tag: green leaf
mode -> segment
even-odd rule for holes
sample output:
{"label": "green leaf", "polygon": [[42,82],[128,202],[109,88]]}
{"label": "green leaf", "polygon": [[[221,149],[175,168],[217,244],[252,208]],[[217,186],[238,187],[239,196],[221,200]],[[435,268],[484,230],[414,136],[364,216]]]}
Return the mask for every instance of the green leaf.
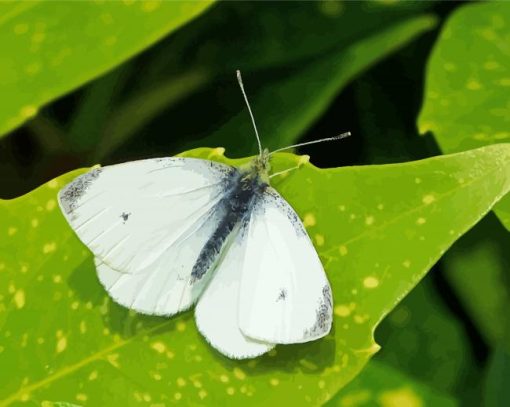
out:
{"label": "green leaf", "polygon": [[155,1],[133,2],[55,2],[34,1],[30,2],[1,2],[0,7],[0,81],[2,88],[2,98],[0,102],[0,135],[4,134],[36,115],[41,106],[98,76],[134,55],[185,23],[207,8],[212,2],[169,2]]}
{"label": "green leaf", "polygon": [[[395,165],[319,169],[307,163],[305,158],[286,153],[273,156],[274,172],[302,163],[300,169],[275,178],[274,185],[298,212],[316,246],[331,282],[335,304],[335,318],[333,332],[324,339],[305,344],[278,347],[268,355],[249,361],[231,361],[213,350],[197,332],[190,312],[174,318],[162,318],[137,315],[112,303],[97,280],[89,251],[80,243],[61,215],[56,202],[56,192],[83,170],[67,174],[18,199],[0,202],[0,302],[0,407],[10,405],[19,400],[51,400],[86,401],[88,405],[113,405],[121,398],[123,406],[136,405],[140,402],[162,403],[181,400],[187,404],[245,405],[323,403],[354,377],[378,348],[373,339],[374,327],[420,279],[454,241],[481,218],[510,187],[510,145],[497,145],[464,153]],[[199,149],[185,154],[239,165],[249,159],[231,160],[221,156],[222,149]]]}
{"label": "green leaf", "polygon": [[510,351],[510,322],[508,318],[508,311],[510,307],[510,280],[508,269],[510,262],[510,236],[493,215],[489,215],[455,243],[442,260],[446,276],[459,297],[464,307],[483,336],[486,341],[495,347],[499,344]]}
{"label": "green leaf", "polygon": [[480,382],[480,373],[474,357],[463,325],[447,307],[439,292],[434,288],[430,273],[388,316],[381,324],[376,331],[376,337],[382,348],[381,352],[376,355],[376,360],[384,362],[412,376],[435,389],[455,395],[464,400],[473,395],[469,392]]}
{"label": "green leaf", "polygon": [[371,361],[357,377],[329,401],[325,405],[325,407],[345,407],[354,406],[358,407],[369,406],[396,407],[442,407],[457,406],[456,401],[449,396],[441,394],[429,387],[418,382],[406,375],[393,368],[381,362]]}
{"label": "green leaf", "polygon": [[506,350],[501,348],[497,348],[492,355],[488,368],[485,385],[484,397],[482,407],[502,407],[510,405],[510,389],[509,385],[510,371],[510,353]]}
{"label": "green leaf", "polygon": [[[509,116],[510,74],[508,70],[510,63],[510,2],[488,2],[464,6],[454,13],[445,26],[431,55],[427,71],[426,86],[424,105],[418,120],[418,125],[421,133],[432,131],[443,153],[448,153],[461,151],[510,140]],[[510,229],[510,198],[505,198],[496,207],[496,213],[507,229]]]}
{"label": "green leaf", "polygon": [[[338,93],[354,76],[404,45],[419,35],[435,26],[436,20],[433,16],[424,15],[393,24],[386,28],[341,49],[335,49],[301,68],[290,70],[284,78],[280,76],[257,87],[252,85],[247,81],[246,86],[250,101],[257,119],[257,125],[264,142],[264,147],[271,149],[291,144],[299,138],[327,108]],[[256,140],[247,136],[253,133],[251,121],[247,119],[247,112],[244,108],[217,131],[210,136],[200,140],[200,144],[213,145],[228,141],[231,149],[241,155],[253,153],[256,151]],[[231,137],[234,133],[238,137]]]}
{"label": "green leaf", "polygon": [[209,75],[202,71],[188,71],[176,77],[173,77],[167,81],[158,84],[152,89],[145,92],[141,92],[134,98],[123,103],[113,115],[109,119],[102,132],[100,142],[96,144],[96,150],[93,158],[99,161],[115,150],[120,145],[143,128],[148,123],[158,114],[162,112],[170,106],[204,86],[210,79]]}

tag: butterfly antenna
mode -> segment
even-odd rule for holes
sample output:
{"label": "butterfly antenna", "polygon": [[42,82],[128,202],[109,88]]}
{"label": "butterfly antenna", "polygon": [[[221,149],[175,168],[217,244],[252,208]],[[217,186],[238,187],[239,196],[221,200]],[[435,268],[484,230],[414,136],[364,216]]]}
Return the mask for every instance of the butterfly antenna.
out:
{"label": "butterfly antenna", "polygon": [[247,106],[251,119],[255,133],[258,145],[259,151],[260,156],[262,156],[262,147],[255,120],[246,94],[243,83],[240,70],[237,70],[236,73],[237,75],[237,79]]}
{"label": "butterfly antenna", "polygon": [[346,132],[339,135],[332,137],[315,140],[292,145],[286,147],[280,148],[269,153],[271,155],[274,153],[286,150],[297,147],[325,142],[338,140],[351,136],[351,132]]}

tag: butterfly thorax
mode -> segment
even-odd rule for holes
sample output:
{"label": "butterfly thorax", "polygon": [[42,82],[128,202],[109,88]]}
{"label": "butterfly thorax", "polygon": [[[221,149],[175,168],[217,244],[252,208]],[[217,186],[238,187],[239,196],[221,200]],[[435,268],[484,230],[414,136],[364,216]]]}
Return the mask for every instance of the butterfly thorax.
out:
{"label": "butterfly thorax", "polygon": [[269,185],[269,173],[271,168],[269,161],[269,151],[265,149],[257,156],[248,163],[244,165],[239,168],[240,172],[243,174],[243,178],[258,180],[260,182]]}

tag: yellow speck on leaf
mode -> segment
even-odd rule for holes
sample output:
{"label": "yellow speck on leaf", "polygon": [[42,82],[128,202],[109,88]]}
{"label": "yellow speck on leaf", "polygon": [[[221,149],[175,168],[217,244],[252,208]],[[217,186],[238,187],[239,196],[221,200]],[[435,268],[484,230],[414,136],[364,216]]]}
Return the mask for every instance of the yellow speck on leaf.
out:
{"label": "yellow speck on leaf", "polygon": [[210,158],[216,156],[223,156],[225,152],[225,148],[223,147],[219,147],[212,149],[208,156],[208,158]]}
{"label": "yellow speck on leaf", "polygon": [[363,315],[355,315],[353,319],[354,319],[354,322],[358,324],[362,324],[368,320],[369,318],[369,316],[365,314]]}
{"label": "yellow speck on leaf", "polygon": [[374,217],[372,216],[367,216],[365,219],[365,224],[368,225],[372,225],[374,222]]}
{"label": "yellow speck on leaf", "polygon": [[358,406],[363,405],[368,402],[371,398],[371,392],[368,390],[361,390],[352,392],[341,398],[339,406],[342,407],[354,407]]}
{"label": "yellow speck on leaf", "polygon": [[233,371],[235,377],[240,380],[244,380],[246,377],[246,375],[244,371],[239,368],[235,367]]}
{"label": "yellow speck on leaf", "polygon": [[312,213],[308,213],[304,215],[303,221],[303,225],[306,227],[308,227],[316,225],[316,221],[315,217]]}
{"label": "yellow speck on leaf", "polygon": [[466,85],[466,88],[470,90],[477,90],[481,89],[482,85],[478,81],[474,80],[469,80]]}
{"label": "yellow speck on leaf", "polygon": [[273,386],[278,386],[279,384],[279,380],[276,378],[271,378],[270,380],[270,384]]}
{"label": "yellow speck on leaf", "polygon": [[159,8],[161,1],[159,0],[150,0],[142,2],[141,1],[142,10],[145,12],[151,12]]}
{"label": "yellow speck on leaf", "polygon": [[48,242],[50,243],[46,243],[43,247],[43,252],[44,254],[48,254],[55,251],[56,249],[56,243],[54,242]]}
{"label": "yellow speck on leaf", "polygon": [[389,390],[381,393],[378,398],[382,407],[398,407],[402,406],[411,407],[422,407],[423,403],[422,399],[409,387],[404,387],[402,388],[393,390]]}
{"label": "yellow speck on leaf", "polygon": [[164,343],[162,342],[155,342],[151,344],[151,348],[155,350],[159,353],[162,353],[166,351],[166,347]]}
{"label": "yellow speck on leaf", "polygon": [[316,234],[315,237],[315,241],[318,247],[319,246],[323,246],[325,242],[324,236],[320,234]]}
{"label": "yellow speck on leaf", "polygon": [[379,284],[379,280],[375,277],[371,276],[367,276],[363,281],[363,285],[367,288],[376,288]]}
{"label": "yellow speck on leaf", "polygon": [[52,211],[56,206],[56,201],[54,199],[50,199],[46,204],[46,210],[48,211]]}
{"label": "yellow speck on leaf", "polygon": [[434,195],[432,194],[426,194],[428,195],[424,195],[422,199],[422,202],[427,205],[433,203],[436,199]]}
{"label": "yellow speck on leaf", "polygon": [[56,345],[56,352],[59,353],[63,352],[67,347],[67,338],[64,336],[63,336],[59,338]]}
{"label": "yellow speck on leaf", "polygon": [[86,394],[82,393],[78,393],[77,395],[76,393],[76,399],[79,401],[87,401],[88,398]]}
{"label": "yellow speck on leaf", "polygon": [[14,26],[14,33],[17,35],[21,35],[27,33],[29,28],[28,24],[24,23],[19,23]]}
{"label": "yellow speck on leaf", "polygon": [[109,363],[113,366],[117,368],[120,368],[120,365],[118,361],[119,355],[118,353],[113,353],[115,354],[108,354],[106,358]]}
{"label": "yellow speck on leaf", "polygon": [[338,305],[334,307],[334,314],[340,317],[346,317],[350,315],[351,314],[351,310],[348,306],[344,305]]}
{"label": "yellow speck on leaf", "polygon": [[24,106],[20,111],[20,114],[22,118],[27,119],[34,117],[37,114],[38,110],[35,106],[30,105],[26,105],[28,106]]}
{"label": "yellow speck on leaf", "polygon": [[25,303],[25,295],[24,291],[20,289],[14,294],[14,302],[17,308],[20,309],[24,307]]}
{"label": "yellow speck on leaf", "polygon": [[341,256],[343,256],[347,255],[348,251],[347,247],[345,245],[341,245],[340,247],[339,245],[339,251]]}
{"label": "yellow speck on leaf", "polygon": [[50,180],[47,184],[47,185],[50,189],[54,189],[58,188],[59,184],[57,179],[54,179]]}
{"label": "yellow speck on leaf", "polygon": [[422,217],[419,217],[416,222],[418,225],[422,225],[426,223],[426,219]]}

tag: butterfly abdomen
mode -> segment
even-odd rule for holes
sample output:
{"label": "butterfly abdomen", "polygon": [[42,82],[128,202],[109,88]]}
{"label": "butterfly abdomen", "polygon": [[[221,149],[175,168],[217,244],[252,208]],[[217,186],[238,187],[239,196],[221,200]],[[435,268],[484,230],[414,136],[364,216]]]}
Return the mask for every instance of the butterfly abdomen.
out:
{"label": "butterfly abdomen", "polygon": [[218,204],[218,213],[220,213],[221,219],[218,226],[201,251],[194,266],[191,274],[193,282],[200,280],[217,260],[228,237],[236,226],[245,220],[256,200],[267,186],[257,177],[240,177],[225,195]]}

